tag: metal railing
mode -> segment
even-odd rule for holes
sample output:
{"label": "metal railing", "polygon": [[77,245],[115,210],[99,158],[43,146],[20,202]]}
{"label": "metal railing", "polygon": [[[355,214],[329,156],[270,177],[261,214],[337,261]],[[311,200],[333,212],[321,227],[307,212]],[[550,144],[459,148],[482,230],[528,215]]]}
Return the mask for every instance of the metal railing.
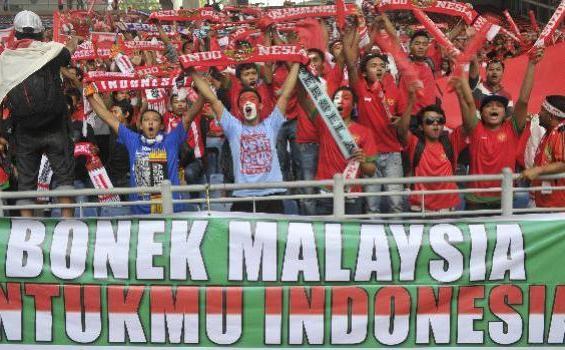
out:
{"label": "metal railing", "polygon": [[[521,175],[512,173],[510,169],[505,169],[501,174],[487,175],[471,175],[440,177],[373,178],[346,180],[338,173],[333,180],[258,183],[254,184],[215,184],[172,186],[169,180],[156,187],[116,188],[110,190],[88,189],[41,191],[0,192],[0,216],[4,216],[8,210],[34,209],[75,208],[85,209],[90,208],[144,205],[161,205],[163,215],[173,214],[174,204],[190,204],[201,205],[201,211],[213,211],[212,205],[218,203],[232,203],[244,201],[258,202],[268,200],[315,200],[332,198],[333,204],[333,212],[330,216],[336,219],[354,218],[358,219],[371,218],[433,218],[485,215],[500,215],[505,217],[517,214],[556,211],[565,211],[565,202],[562,207],[550,208],[513,208],[514,194],[534,191],[565,190],[565,186],[553,187],[542,186],[534,187],[515,187],[514,182]],[[423,205],[421,210],[397,213],[380,213],[346,214],[346,200],[381,196],[421,196],[421,202],[424,203],[426,196],[453,193],[461,194],[474,193],[500,193],[500,209],[495,209],[443,211],[439,212],[427,211]],[[11,201],[21,199],[36,199],[40,197],[70,197],[107,195],[108,194],[124,195],[135,194],[153,194],[159,197],[149,200],[110,202],[80,202],[69,204],[57,203],[7,204]],[[308,188],[325,188],[323,192],[312,194],[281,194],[259,197],[234,197],[221,195],[236,190],[282,188],[288,190]],[[461,188],[446,190],[411,190],[410,185],[416,184],[448,182],[461,184],[482,181],[500,181],[500,187],[476,188]],[[356,185],[387,185],[398,184],[403,186],[403,190],[398,191],[364,192],[348,192],[348,187]],[[174,199],[173,193],[192,193],[197,191],[203,195],[199,198]],[[542,181],[560,179],[565,179],[565,173],[541,177]]]}
{"label": "metal railing", "polygon": [[[442,177],[367,178],[361,179],[345,180],[340,173],[331,180],[259,183],[251,184],[234,184],[230,183],[174,186],[167,180],[157,187],[116,188],[108,190],[90,189],[7,192],[0,192],[0,216],[4,216],[7,210],[70,208],[91,208],[144,205],[161,205],[163,215],[173,214],[174,204],[194,204],[201,205],[201,211],[212,211],[212,203],[232,203],[244,201],[253,201],[253,203],[269,200],[296,200],[311,199],[315,200],[332,198],[333,206],[332,218],[341,219],[353,218],[358,219],[381,218],[423,218],[456,217],[484,215],[498,215],[508,217],[516,214],[565,211],[565,202],[562,207],[546,208],[514,208],[513,204],[514,194],[535,191],[550,191],[565,190],[565,186],[549,186],[545,185],[536,187],[515,187],[513,182],[521,176],[506,168],[501,174],[485,175],[469,175]],[[346,214],[346,200],[351,199],[382,196],[420,196],[423,204],[426,196],[453,193],[461,194],[474,193],[500,193],[500,209],[495,209],[442,211],[438,212],[428,211],[422,206],[421,210],[416,212],[382,213]],[[45,197],[55,198],[60,197],[95,196],[108,194],[124,195],[135,194],[155,194],[158,198],[147,200],[112,202],[80,202],[69,204],[58,203],[6,204],[11,200]],[[222,196],[221,194],[236,190],[281,188],[289,190],[307,188],[323,188],[327,190],[313,194],[286,194],[250,197],[242,197]],[[415,184],[448,182],[459,184],[483,181],[500,181],[500,187],[476,188],[460,188],[448,190],[411,190],[409,185]],[[402,191],[360,192],[350,192],[346,190],[351,186],[384,185],[397,184],[405,186]],[[201,198],[174,199],[173,193],[192,193],[201,192]],[[565,173],[556,175],[544,176],[539,180],[565,179]]]}

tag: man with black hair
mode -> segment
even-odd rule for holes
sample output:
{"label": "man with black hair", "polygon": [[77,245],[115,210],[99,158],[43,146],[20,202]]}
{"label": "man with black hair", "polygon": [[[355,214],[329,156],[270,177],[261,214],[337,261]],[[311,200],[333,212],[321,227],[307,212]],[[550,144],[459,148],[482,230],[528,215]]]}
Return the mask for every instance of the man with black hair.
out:
{"label": "man with black hair", "polygon": [[[378,152],[376,159],[377,170],[374,176],[379,178],[388,177],[403,177],[403,169],[401,152],[403,148],[398,139],[394,125],[400,113],[398,106],[399,92],[393,80],[387,73],[387,61],[386,56],[370,53],[361,58],[359,69],[357,65],[359,53],[359,34],[355,27],[346,31],[343,42],[345,58],[349,74],[350,85],[358,97],[358,119],[359,123],[370,128],[374,135]],[[403,200],[400,195],[392,196],[377,196],[368,198],[368,206],[369,212],[381,212],[381,197],[387,202],[387,211],[396,213],[403,211]],[[388,184],[383,186],[379,185],[373,185],[367,186],[367,191],[374,192],[383,190],[388,191],[401,191],[404,187],[400,184]]]}
{"label": "man with black hair", "polygon": [[[93,88],[87,88],[89,94],[88,99],[93,109],[102,120],[107,123],[113,132],[118,135],[118,139],[126,148],[128,152],[131,187],[157,186],[161,184],[163,180],[169,179],[173,185],[179,185],[179,155],[180,145],[186,141],[189,125],[202,107],[202,100],[192,105],[183,115],[182,122],[167,134],[163,132],[164,127],[163,116],[156,110],[146,110],[140,117],[140,133],[130,130],[124,122],[119,120],[113,113],[107,110],[100,96],[94,93]],[[140,205],[132,206],[132,213],[139,214],[162,213],[161,205],[153,204],[151,205]],[[131,201],[157,199],[159,195],[140,194],[130,194]],[[183,211],[185,207],[181,204],[174,204],[174,211]],[[180,199],[180,193],[173,193],[173,199]]]}
{"label": "man with black hair", "polygon": [[[409,57],[413,64],[418,78],[423,84],[421,91],[422,96],[417,99],[412,109],[413,116],[422,108],[429,105],[440,104],[439,96],[435,79],[434,72],[440,67],[435,67],[434,63],[427,55],[428,50],[430,43],[430,38],[426,31],[416,31],[411,37],[409,44]],[[404,110],[408,102],[408,85],[405,77],[401,75],[399,80],[400,102],[400,109]],[[396,30],[393,35],[396,37]]]}
{"label": "man with black hair", "polygon": [[[238,106],[243,117],[243,122],[233,116],[212,91],[205,80],[192,69],[192,78],[201,96],[208,100],[224,131],[225,136],[229,143],[232,155],[235,181],[237,183],[255,183],[278,182],[283,180],[276,149],[276,142],[279,131],[286,119],[285,114],[288,102],[296,84],[299,66],[296,62],[291,68],[274,108],[266,119],[260,120],[259,111],[263,108],[263,101],[260,94],[255,90],[249,87],[242,88],[238,96],[238,102],[233,106]],[[254,203],[250,201],[236,202],[232,205],[232,211],[279,213],[283,213],[283,205],[281,200],[270,200]],[[286,191],[281,188],[267,188],[265,189],[246,189],[234,191],[232,195],[236,197],[269,196]]]}
{"label": "man with black hair", "polygon": [[[561,95],[552,95],[546,97],[542,105],[539,115],[540,125],[547,129],[538,147],[535,158],[535,166],[522,172],[522,176],[527,179],[533,181],[532,186],[544,186],[561,187],[565,186],[565,179],[560,179],[544,181],[536,179],[542,175],[556,174],[565,172],[565,96]],[[553,190],[549,189],[534,192],[535,203],[537,207],[565,207],[565,190]]]}
{"label": "man with black hair", "polygon": [[[498,95],[488,95],[482,101],[479,109],[481,117],[480,121],[476,116],[476,107],[468,81],[459,77],[453,77],[452,82],[456,91],[463,116],[463,125],[456,131],[461,139],[468,138],[468,146],[470,157],[470,166],[469,171],[470,175],[500,174],[505,167],[514,170],[516,163],[516,153],[518,149],[519,139],[527,121],[527,108],[533,86],[536,65],[543,58],[543,49],[537,49],[530,57],[525,73],[517,102],[511,118],[506,118],[506,110],[509,101],[506,97]],[[500,208],[500,193],[484,192],[466,193],[466,209],[484,209],[491,210]],[[479,181],[469,183],[469,187],[480,189],[494,187],[500,187],[500,181]]]}
{"label": "man with black hair", "polygon": [[264,80],[261,77],[259,66],[253,63],[244,63],[236,66],[235,76],[227,74],[221,74],[222,88],[228,91],[229,104],[231,105],[230,112],[237,118],[241,120],[244,118],[238,105],[238,102],[242,89],[255,89],[261,98],[263,109],[258,111],[261,119],[266,118],[274,107],[274,94],[271,85],[271,77],[269,65],[262,66],[268,73],[263,75]]}
{"label": "man with black hair", "polygon": [[[60,189],[72,189],[74,178],[73,144],[71,139],[68,116],[69,112],[63,92],[60,71],[70,64],[71,53],[76,47],[76,39],[72,38],[66,46],[55,42],[42,42],[44,27],[38,15],[30,11],[21,11],[14,18],[15,36],[17,40],[12,48],[4,50],[0,57],[0,100],[6,99],[6,104],[9,109],[15,126],[16,162],[19,176],[18,183],[18,190],[36,190],[42,153],[46,153],[54,174],[54,181]],[[66,217],[73,217],[74,210],[66,207],[61,213]],[[68,197],[59,197],[60,202],[65,204],[72,203],[72,199]],[[33,216],[33,211],[21,210],[21,216]],[[32,204],[31,199],[19,200],[17,204]]]}
{"label": "man with black hair", "polygon": [[[343,121],[359,148],[355,150],[352,159],[345,159],[331,133],[319,114],[312,101],[306,97],[306,92],[300,87],[300,102],[313,120],[318,130],[320,149],[316,176],[317,180],[332,179],[335,174],[344,173],[349,162],[353,160],[359,162],[359,175],[372,177],[376,171],[375,163],[377,152],[374,136],[370,129],[352,120],[352,113],[358,100],[353,89],[344,86],[337,89],[333,96],[333,102]],[[363,201],[359,198],[346,200],[346,214],[363,214]],[[329,199],[323,199],[316,202],[317,215],[327,215],[332,213],[333,201]],[[354,186],[350,191],[361,192],[361,186]]]}
{"label": "man with black hair", "polygon": [[495,59],[489,61],[486,66],[486,78],[483,82],[479,72],[479,64],[477,56],[475,55],[470,64],[469,75],[469,82],[477,108],[482,104],[482,100],[487,96],[492,95],[499,95],[505,97],[509,102],[507,108],[506,115],[511,116],[514,105],[513,103],[511,94],[503,88],[501,83],[503,78],[505,66],[503,61]]}
{"label": "man with black hair", "polygon": [[[445,112],[435,104],[423,108],[417,113],[418,128],[415,132],[409,129],[410,121],[410,113],[405,113],[397,125],[399,137],[404,146],[409,158],[412,176],[433,176],[440,177],[453,176],[458,154],[465,144],[459,140],[454,133],[448,135],[444,128],[446,121]],[[460,202],[457,192],[449,194],[422,195],[416,194],[409,197],[410,210],[420,212],[423,208],[427,211],[438,211],[453,210]],[[439,182],[435,183],[415,183],[412,189],[417,191],[438,190],[457,190],[457,184],[453,182]]]}

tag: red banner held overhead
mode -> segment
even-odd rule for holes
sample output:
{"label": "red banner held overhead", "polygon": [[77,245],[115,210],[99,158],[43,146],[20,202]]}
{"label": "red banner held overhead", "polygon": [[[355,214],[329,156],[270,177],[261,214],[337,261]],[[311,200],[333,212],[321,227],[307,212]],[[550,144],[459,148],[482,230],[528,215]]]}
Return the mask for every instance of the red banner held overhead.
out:
{"label": "red banner held overhead", "polygon": [[294,45],[289,45],[267,46],[258,45],[255,47],[247,49],[217,51],[199,52],[183,55],[179,57],[182,67],[186,69],[190,67],[201,66],[222,66],[236,64],[262,62],[277,61],[298,62],[306,65],[309,60],[305,50],[298,46]]}

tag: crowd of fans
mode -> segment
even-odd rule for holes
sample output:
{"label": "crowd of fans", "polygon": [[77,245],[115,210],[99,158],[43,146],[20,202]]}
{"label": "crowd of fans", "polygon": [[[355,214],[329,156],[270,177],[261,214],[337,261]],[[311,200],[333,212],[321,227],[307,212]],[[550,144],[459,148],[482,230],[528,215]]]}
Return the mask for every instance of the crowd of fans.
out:
{"label": "crowd of fans", "polygon": [[[92,188],[92,170],[103,164],[113,187],[157,186],[166,178],[174,185],[232,182],[244,184],[331,178],[357,162],[357,178],[399,178],[405,176],[448,176],[458,174],[498,174],[507,167],[523,174],[521,184],[541,185],[538,176],[565,172],[565,95],[548,96],[538,116],[526,113],[538,63],[543,59],[544,49],[531,50],[524,75],[519,96],[511,96],[502,85],[506,58],[526,53],[539,33],[523,27],[521,44],[501,34],[486,44],[474,55],[467,72],[460,73],[454,63],[454,57],[415,22],[408,12],[351,16],[344,30],[338,30],[334,18],[317,19],[327,49],[307,47],[309,71],[322,83],[358,146],[350,160],[345,158],[314,104],[298,79],[299,64],[286,62],[244,63],[236,66],[189,69],[180,73],[192,80],[191,86],[99,93],[82,78],[91,71],[118,72],[114,58],[80,60],[70,59],[80,42],[89,40],[70,27],[65,28],[69,37],[65,45],[42,45],[53,38],[53,30],[45,28],[38,16],[26,10],[14,18],[15,42],[3,52],[37,52],[18,61],[0,59],[1,70],[11,63],[16,81],[28,67],[33,73],[15,82],[2,102],[3,119],[0,149],[8,190],[36,190],[41,185],[57,189]],[[126,41],[145,40],[162,41],[166,51],[134,50],[129,58],[134,67],[158,67],[162,70],[180,70],[179,55],[225,48],[229,34],[224,28],[215,30],[206,22],[172,24],[180,28],[171,34],[157,22],[158,34],[129,29],[124,23],[149,23],[145,14],[135,11],[83,18],[93,32],[121,33]],[[412,195],[408,198],[398,195],[350,198],[346,203],[347,214],[390,212],[500,208],[500,193],[481,191],[501,184],[499,180],[464,184],[479,190],[465,195],[449,194]],[[332,199],[306,199],[298,200],[235,201],[230,210],[319,215],[332,213]],[[270,28],[231,44],[238,50],[255,45],[304,44],[300,32]],[[448,131],[436,80],[447,75],[459,101],[462,127]],[[421,86],[411,83],[390,52],[385,52],[372,39],[381,33],[406,49]],[[456,47],[463,51],[475,32],[469,27],[448,17],[432,16]],[[518,206],[565,207],[565,190],[537,192]],[[109,206],[102,211],[90,208],[90,215],[118,215],[159,213],[159,205]],[[234,190],[230,195],[237,198],[273,196],[287,192],[284,188]],[[446,182],[413,184],[412,190],[453,190],[462,185]],[[348,191],[402,191],[404,185],[391,183],[386,185],[356,186]],[[88,145],[100,164],[77,154],[77,144]],[[296,190],[303,194],[331,192],[331,188],[312,187]],[[53,177],[45,182],[42,177],[46,155]],[[130,196],[129,200],[151,200],[156,196],[141,193]],[[205,193],[175,194],[175,199],[202,197]],[[369,33],[367,41],[358,30],[365,23]],[[178,203],[175,212],[196,209]],[[59,201],[64,204],[83,199],[61,197]],[[551,186],[565,186],[565,180],[553,180]],[[74,210],[62,209],[62,216],[74,216]],[[35,214],[30,210],[21,210],[22,217]],[[238,20],[246,19],[243,14],[233,13]],[[19,200],[22,205],[33,200]]]}

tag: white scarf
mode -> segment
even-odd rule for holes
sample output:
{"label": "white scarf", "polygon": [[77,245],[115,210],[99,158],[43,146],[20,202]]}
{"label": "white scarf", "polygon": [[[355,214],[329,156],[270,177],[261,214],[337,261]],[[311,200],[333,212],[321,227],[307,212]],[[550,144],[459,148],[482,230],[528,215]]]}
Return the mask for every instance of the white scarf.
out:
{"label": "white scarf", "polygon": [[60,53],[65,45],[54,42],[45,42],[33,41],[28,48],[5,49],[0,56],[0,102],[7,95],[9,91],[21,83],[31,75],[43,67]]}

